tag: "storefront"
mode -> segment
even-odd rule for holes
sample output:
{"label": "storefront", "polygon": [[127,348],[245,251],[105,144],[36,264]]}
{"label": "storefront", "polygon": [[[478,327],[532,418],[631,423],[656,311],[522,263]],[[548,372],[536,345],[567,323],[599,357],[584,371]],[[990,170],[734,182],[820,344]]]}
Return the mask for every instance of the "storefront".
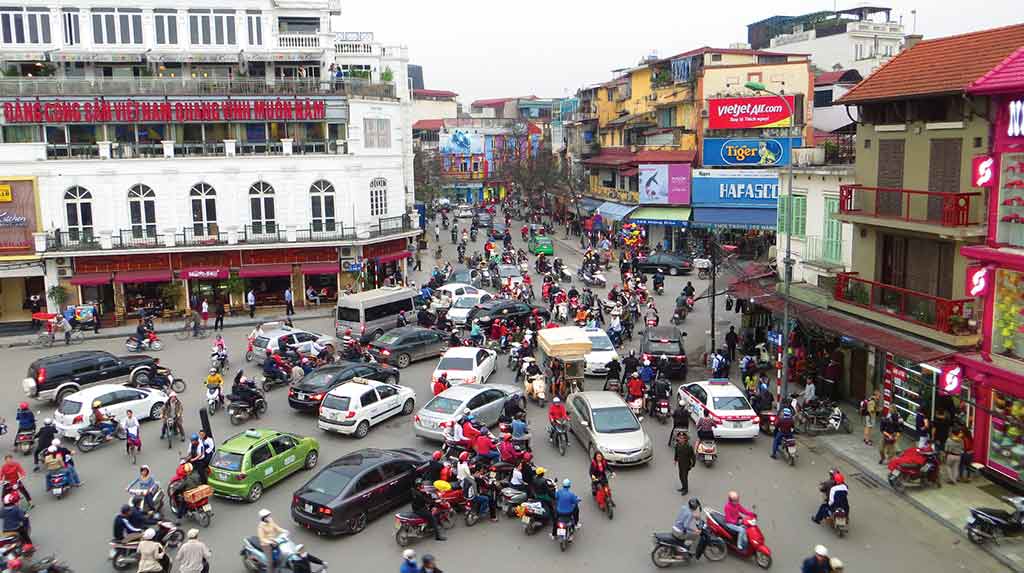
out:
{"label": "storefront", "polygon": [[0,179],[0,322],[18,327],[30,325],[34,296],[39,301],[40,309],[45,310],[49,302],[45,294],[43,263],[36,254],[33,233],[40,231],[35,177],[13,177]]}
{"label": "storefront", "polygon": [[690,223],[691,207],[650,207],[642,206],[629,213],[626,219],[630,222],[645,226],[649,244],[653,246],[660,243],[663,249],[671,252],[683,250],[686,243],[687,229]]}
{"label": "storefront", "polygon": [[228,267],[208,266],[185,267],[178,272],[179,279],[187,281],[187,303],[191,309],[192,304],[204,299],[208,301],[228,301],[230,296],[229,283],[230,271]]}
{"label": "storefront", "polygon": [[337,300],[339,273],[339,266],[337,262],[329,263],[308,263],[300,265],[304,283],[302,297],[304,304],[310,304],[314,301],[324,302]]}
{"label": "storefront", "polygon": [[363,289],[373,289],[384,285],[386,280],[397,272],[406,278],[406,267],[405,262],[412,254],[408,249],[408,243],[406,239],[395,239],[370,245],[364,245],[362,249],[363,253]]}
{"label": "storefront", "polygon": [[136,271],[123,271],[115,273],[114,278],[115,289],[120,289],[123,300],[124,313],[129,316],[143,311],[148,314],[159,314],[165,310],[175,310],[177,303],[177,297],[171,296],[173,288],[168,285],[176,284],[170,270]]}
{"label": "storefront", "polygon": [[292,264],[263,264],[261,265],[243,265],[238,272],[238,277],[245,280],[245,291],[247,297],[249,292],[253,292],[255,297],[257,306],[285,306],[284,292],[288,289],[292,289],[293,298],[296,294],[292,284]]}
{"label": "storefront", "polygon": [[78,301],[80,305],[94,306],[98,309],[101,320],[109,313],[113,313],[115,308],[113,283],[111,272],[87,273],[76,273],[68,280],[72,286],[77,287]]}

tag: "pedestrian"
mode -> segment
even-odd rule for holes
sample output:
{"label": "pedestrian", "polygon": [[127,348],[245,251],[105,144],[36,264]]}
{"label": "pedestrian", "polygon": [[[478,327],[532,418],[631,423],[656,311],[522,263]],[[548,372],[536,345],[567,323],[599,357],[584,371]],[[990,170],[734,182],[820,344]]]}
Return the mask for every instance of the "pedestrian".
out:
{"label": "pedestrian", "polygon": [[739,341],[739,337],[735,330],[735,326],[730,326],[729,331],[726,335],[725,338],[728,350],[728,356],[730,361],[735,361],[736,349]]}
{"label": "pedestrian", "polygon": [[937,408],[934,419],[931,424],[932,436],[933,444],[937,451],[944,451],[946,443],[949,437],[952,425],[951,416],[949,412],[944,408]]}
{"label": "pedestrian", "polygon": [[153,528],[148,528],[144,532],[136,550],[139,556],[137,573],[152,572],[160,572],[167,573],[170,568],[169,558],[166,554],[163,544],[155,540],[156,532]]}
{"label": "pedestrian", "polygon": [[72,330],[72,326],[66,315],[62,315],[58,317],[60,329],[63,331],[66,345],[70,345],[71,341]]}
{"label": "pedestrian", "polygon": [[434,556],[427,554],[422,557],[422,566],[419,573],[444,573],[441,569],[436,566],[436,562]]}
{"label": "pedestrian", "polygon": [[887,416],[883,418],[880,424],[880,429],[882,437],[880,444],[880,457],[879,464],[884,464],[896,453],[896,445],[901,433],[902,422],[897,412],[892,408]]}
{"label": "pedestrian", "polygon": [[207,298],[204,297],[201,302],[201,316],[204,328],[207,328],[208,324],[209,312],[209,306]]}
{"label": "pedestrian", "polygon": [[668,444],[669,447],[674,447],[679,432],[686,434],[688,433],[689,411],[687,407],[680,404],[675,409],[673,413],[673,427],[670,433]]}
{"label": "pedestrian", "polygon": [[99,308],[98,304],[94,304],[92,308],[93,324],[94,334],[99,334],[100,330],[100,315]]}
{"label": "pedestrian", "polygon": [[399,573],[419,573],[419,568],[416,559],[416,552],[412,549],[405,549],[402,554],[402,562],[399,569]]}
{"label": "pedestrian", "polygon": [[919,405],[915,419],[915,429],[917,436],[917,448],[923,448],[928,444],[930,437],[930,430],[931,426],[930,421],[925,413],[926,405],[922,404]]}
{"label": "pedestrian", "polygon": [[421,255],[420,257],[421,250],[417,249],[414,254],[414,271],[422,271],[421,264]]}
{"label": "pedestrian", "polygon": [[295,314],[293,300],[293,295],[292,291],[289,287],[284,290],[283,298],[285,302],[286,308],[286,316],[290,316]]}
{"label": "pedestrian", "polygon": [[873,446],[872,434],[873,428],[879,407],[880,395],[877,389],[872,395],[861,402],[860,411],[864,425],[863,439],[864,445]]}
{"label": "pedestrian", "polygon": [[971,475],[973,459],[973,438],[969,428],[965,426],[960,426],[961,435],[961,439],[963,443],[963,451],[958,472],[958,480],[964,482],[971,482]]}
{"label": "pedestrian", "polygon": [[191,528],[187,534],[187,541],[178,548],[175,560],[177,561],[180,573],[208,573],[209,569],[209,561],[212,557],[212,553],[206,544],[199,540],[199,529]]}
{"label": "pedestrian", "polygon": [[822,545],[815,546],[815,554],[805,559],[802,564],[801,569],[801,573],[831,573],[831,565],[829,561],[828,549]]}
{"label": "pedestrian", "polygon": [[955,484],[959,478],[959,473],[964,447],[963,434],[958,426],[948,437],[944,444],[943,454],[944,458],[943,464],[946,466],[948,483]]}
{"label": "pedestrian", "polygon": [[[39,295],[31,295],[29,299],[30,305],[30,312],[34,315],[41,311],[41,301]],[[42,322],[33,316],[32,321],[32,326],[33,330],[38,329]]]}
{"label": "pedestrian", "polygon": [[256,299],[255,294],[253,289],[250,289],[247,295],[247,303],[249,310],[249,314],[250,318],[254,318],[255,313],[256,309]]}
{"label": "pedestrian", "polygon": [[218,330],[223,331],[223,323],[225,315],[225,305],[223,300],[218,297],[215,301],[214,305],[215,307],[215,323],[214,330]]}
{"label": "pedestrian", "polygon": [[678,436],[675,448],[674,460],[677,467],[680,484],[679,492],[684,496],[688,494],[688,473],[696,465],[696,456],[693,448],[690,444],[687,432],[682,432]]}
{"label": "pedestrian", "polygon": [[205,468],[208,468],[212,460],[216,447],[213,438],[207,434],[205,430],[200,430],[198,433],[200,438],[200,442],[203,448],[203,452],[204,456],[202,462],[203,470],[202,480],[205,484],[207,480]]}
{"label": "pedestrian", "polygon": [[192,332],[192,337],[198,338],[199,334],[201,317],[198,309],[193,306],[190,317]]}

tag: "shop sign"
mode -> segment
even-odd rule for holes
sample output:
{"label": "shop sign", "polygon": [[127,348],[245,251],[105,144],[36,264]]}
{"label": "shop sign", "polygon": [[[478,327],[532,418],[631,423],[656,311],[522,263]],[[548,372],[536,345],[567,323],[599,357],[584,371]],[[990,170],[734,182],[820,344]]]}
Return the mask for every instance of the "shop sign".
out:
{"label": "shop sign", "polygon": [[962,367],[958,365],[950,365],[943,368],[940,378],[940,393],[947,395],[959,395],[962,387]]}
{"label": "shop sign", "polygon": [[484,148],[483,135],[481,134],[459,129],[454,129],[447,132],[442,132],[439,136],[439,146],[440,152],[444,155],[476,155],[484,153]]}
{"label": "shop sign", "polygon": [[892,354],[887,354],[883,379],[883,390],[882,394],[883,406],[883,415],[888,415],[891,406],[893,401],[896,388],[906,388],[909,377],[907,370],[895,363],[894,358]]}
{"label": "shop sign", "polygon": [[988,294],[992,281],[991,270],[988,266],[978,265],[969,265],[966,270],[965,291],[965,296],[976,297],[983,297]]}
{"label": "shop sign", "polygon": [[1024,99],[1017,99],[1008,102],[1007,127],[1006,134],[1010,137],[1017,137],[1024,136]]}
{"label": "shop sign", "polygon": [[0,251],[6,254],[26,253],[34,252],[34,241],[32,233],[38,231],[36,215],[37,200],[34,180],[8,180],[0,184]]}
{"label": "shop sign", "polygon": [[0,211],[0,227],[26,227],[28,223],[28,219],[24,216],[4,211]]}
{"label": "shop sign", "polygon": [[786,127],[791,125],[791,119],[790,109],[796,110],[796,103],[794,95],[786,95],[788,106],[776,96],[764,96],[721,98],[708,100],[708,129],[746,129],[755,128]]}
{"label": "shop sign", "polygon": [[704,138],[702,146],[702,165],[707,166],[770,166],[787,165],[790,160],[790,149],[802,146],[802,138],[798,137],[791,138],[742,138],[738,139],[720,138]]}
{"label": "shop sign", "polygon": [[979,155],[972,158],[972,186],[982,188],[990,188],[995,184],[994,169],[995,159],[990,155]]}
{"label": "shop sign", "polygon": [[227,100],[223,101],[201,100],[160,101],[152,100],[137,100],[129,98],[121,100],[65,101],[26,101],[6,102],[3,106],[5,123],[95,123],[154,122],[167,123],[241,121],[322,120],[326,115],[326,105],[324,100],[292,99]]}
{"label": "shop sign", "polygon": [[779,180],[777,172],[761,170],[706,169],[694,170],[692,182],[692,204],[696,206],[777,208],[779,194]]}
{"label": "shop sign", "polygon": [[0,184],[0,202],[13,202],[13,193],[10,184]]}
{"label": "shop sign", "polygon": [[228,274],[225,269],[217,269],[213,268],[209,269],[203,269],[195,268],[182,271],[182,278],[188,279],[205,280],[211,280],[224,279],[228,278]]}
{"label": "shop sign", "polygon": [[671,205],[689,205],[691,197],[691,165],[687,163],[679,163],[675,164],[639,164],[639,180],[640,192],[639,203],[644,204]]}

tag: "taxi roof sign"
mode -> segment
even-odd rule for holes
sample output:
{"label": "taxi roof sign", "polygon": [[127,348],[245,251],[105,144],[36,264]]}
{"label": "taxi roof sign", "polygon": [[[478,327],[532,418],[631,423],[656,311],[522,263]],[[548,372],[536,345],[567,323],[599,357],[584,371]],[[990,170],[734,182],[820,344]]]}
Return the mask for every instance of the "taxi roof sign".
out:
{"label": "taxi roof sign", "polygon": [[722,385],[731,384],[731,380],[728,378],[712,378],[708,380],[708,384],[717,385]]}

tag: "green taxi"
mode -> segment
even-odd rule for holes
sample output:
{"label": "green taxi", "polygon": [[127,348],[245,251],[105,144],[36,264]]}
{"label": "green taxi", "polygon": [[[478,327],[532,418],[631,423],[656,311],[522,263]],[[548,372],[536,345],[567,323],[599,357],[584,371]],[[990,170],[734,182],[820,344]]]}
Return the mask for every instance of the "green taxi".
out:
{"label": "green taxi", "polygon": [[534,255],[543,254],[554,256],[553,242],[551,238],[546,236],[536,235],[528,241],[528,251]]}
{"label": "green taxi", "polygon": [[261,498],[265,489],[301,469],[312,469],[318,462],[319,443],[316,439],[268,429],[249,429],[226,440],[217,448],[211,461],[208,482],[216,495],[253,502]]}

